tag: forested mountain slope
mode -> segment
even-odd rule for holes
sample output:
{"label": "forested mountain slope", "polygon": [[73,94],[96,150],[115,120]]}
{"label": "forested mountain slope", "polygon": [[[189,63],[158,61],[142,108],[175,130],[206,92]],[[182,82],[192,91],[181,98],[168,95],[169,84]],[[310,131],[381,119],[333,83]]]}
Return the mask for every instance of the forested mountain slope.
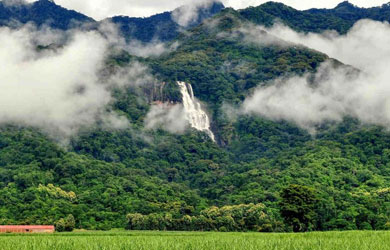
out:
{"label": "forested mountain slope", "polygon": [[135,18],[124,16],[117,16],[99,21],[93,19],[75,11],[66,9],[57,4],[51,0],[39,0],[32,3],[28,3],[23,1],[8,0],[0,1],[0,26],[19,26],[28,23],[32,23],[39,27],[45,25],[55,29],[67,30],[73,28],[94,29],[100,25],[108,22],[117,25],[122,36],[129,40],[135,39],[144,42],[150,42],[151,40],[164,41],[170,41],[176,38],[181,31],[196,26],[206,19],[218,13],[224,8],[223,4],[218,1],[203,5],[196,6],[196,16],[193,17],[185,23],[180,22],[181,15],[186,15],[186,5],[170,12],[166,12],[143,18]]}
{"label": "forested mountain slope", "polygon": [[[298,31],[311,32],[320,32],[326,30],[334,30],[344,34],[359,20],[364,19],[370,19],[380,21],[389,21],[390,6],[386,4],[380,7],[366,8],[359,8],[346,1],[341,3],[333,9],[313,9],[301,11],[292,8],[281,3],[269,2],[256,7],[252,7],[238,11],[242,17],[255,23],[269,26],[279,21]],[[145,42],[150,42],[152,39],[164,41],[170,41],[176,38],[182,29],[187,29],[196,26],[206,19],[220,12],[224,7],[222,3],[215,1],[208,5],[198,7],[198,14],[184,26],[178,23],[177,16],[180,16],[182,7],[172,11],[154,15],[150,17],[140,18],[135,18],[124,16],[117,16],[100,21],[103,22],[112,22],[119,26],[122,35],[128,39],[135,39]],[[62,29],[77,28],[89,23],[88,27],[94,27],[99,23],[91,18],[72,10],[68,10],[58,5],[53,1],[49,0],[40,0],[30,4],[19,1],[5,0],[0,2],[0,24],[4,26],[10,25],[23,24],[31,22],[39,26],[44,25],[48,25],[53,28]]]}
{"label": "forested mountain slope", "polygon": [[266,3],[257,7],[251,7],[240,11],[240,14],[247,19],[256,23],[268,26],[273,24],[278,21],[296,30],[306,32],[319,32],[327,30],[335,30],[343,34],[347,32],[358,20],[365,19],[370,19],[380,21],[390,21],[389,12],[390,14],[390,6],[386,4],[380,7],[366,8],[360,8],[346,1],[341,3],[333,9],[312,9],[301,11],[294,9],[281,3],[271,2]]}
{"label": "forested mountain slope", "polygon": [[4,1],[0,1],[0,25],[5,26],[12,25],[10,26],[18,25],[18,23],[25,24],[31,22],[38,26],[47,25],[53,28],[64,30],[80,26],[86,23],[95,22],[93,19],[75,11],[66,9],[55,4],[54,1],[48,0],[41,0],[31,3],[26,3],[22,1],[17,1],[8,0]]}
{"label": "forested mountain slope", "polygon": [[212,4],[204,6],[200,6],[196,17],[181,25],[175,18],[179,18],[180,15],[184,15],[179,8],[171,12],[166,12],[145,18],[134,18],[123,16],[116,16],[105,20],[113,23],[119,26],[119,29],[123,36],[130,38],[137,39],[143,42],[151,42],[153,39],[163,41],[170,41],[176,38],[179,34],[181,30],[197,26],[204,20],[220,12],[224,7],[222,3],[218,2],[212,2]]}
{"label": "forested mountain slope", "polygon": [[[124,129],[108,128],[98,124],[83,129],[66,144],[60,144],[44,131],[21,124],[2,124],[0,131],[0,224],[52,224],[72,213],[78,228],[103,229],[126,227],[133,229],[218,230],[297,231],[316,230],[390,229],[389,201],[390,187],[389,156],[390,134],[386,128],[365,124],[355,118],[346,116],[339,122],[327,122],[317,127],[314,134],[292,122],[281,119],[276,120],[237,111],[239,106],[260,86],[271,86],[275,79],[306,75],[314,84],[321,64],[328,61],[332,69],[342,69],[354,76],[359,71],[322,53],[273,36],[254,24],[271,25],[277,17],[297,31],[321,31],[331,29],[344,33],[360,18],[372,18],[377,20],[386,15],[387,8],[359,9],[344,3],[333,10],[311,10],[300,12],[281,4],[269,3],[257,7],[238,11],[226,9],[175,37],[166,37],[178,46],[158,56],[139,58],[124,51],[111,53],[105,62],[106,72],[127,70],[136,63],[144,65],[153,79],[147,78],[145,85],[111,88],[113,100],[107,108],[125,117],[130,125]],[[212,129],[218,139],[214,142],[204,133],[190,128],[181,133],[168,132],[162,127],[148,129],[145,125],[151,110],[163,102],[170,108],[182,100],[176,81],[184,81],[192,85],[195,96],[200,100],[212,119]],[[154,21],[124,18],[125,22],[138,22],[153,29]],[[139,31],[138,39],[147,41],[152,38]],[[165,13],[149,20],[170,20]],[[148,96],[155,89],[161,90],[157,98]],[[168,31],[177,32],[176,25],[167,25]],[[68,23],[53,27],[66,28]],[[321,77],[330,77],[325,71]],[[217,6],[215,13],[223,6]]]}

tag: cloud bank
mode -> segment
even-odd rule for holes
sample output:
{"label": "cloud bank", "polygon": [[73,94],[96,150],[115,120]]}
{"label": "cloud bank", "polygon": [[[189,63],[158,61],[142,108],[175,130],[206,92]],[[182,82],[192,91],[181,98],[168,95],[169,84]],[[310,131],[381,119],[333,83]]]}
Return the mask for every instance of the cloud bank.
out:
{"label": "cloud bank", "polygon": [[180,7],[176,9],[172,12],[172,17],[175,22],[181,26],[185,27],[190,25],[196,22],[199,18],[199,13],[200,9],[207,8],[211,6],[214,1],[208,0],[200,0],[189,3]]}
{"label": "cloud bank", "polygon": [[354,25],[347,35],[340,36],[336,31],[328,31],[322,34],[311,33],[307,34],[298,33],[282,25],[278,24],[269,29],[264,29],[270,34],[290,42],[304,45],[308,47],[322,52],[345,63],[366,71],[379,73],[384,71],[384,68],[390,60],[390,49],[387,45],[390,41],[390,24],[369,20],[361,20]]}
{"label": "cloud bank", "polygon": [[[129,67],[118,69],[114,72],[104,75],[105,61],[109,49],[112,49],[113,44],[100,33],[92,31],[88,32],[72,31],[65,34],[47,29],[37,30],[30,25],[17,30],[6,28],[0,28],[0,89],[0,124],[15,124],[36,127],[41,129],[56,139],[63,140],[75,135],[80,129],[98,124],[111,128],[126,128],[130,123],[109,109],[110,104],[115,101],[111,95],[112,88],[116,87],[137,86],[154,79],[147,73],[147,68],[139,63],[133,63]],[[49,46],[40,50],[37,45]]]}
{"label": "cloud bank", "polygon": [[298,33],[280,25],[267,30],[270,34],[292,42],[299,43],[327,54],[362,71],[359,73],[349,67],[335,67],[329,62],[323,64],[319,69],[312,83],[310,76],[279,79],[266,87],[257,88],[252,96],[246,99],[242,108],[243,112],[257,114],[275,120],[288,120],[314,132],[315,126],[326,121],[340,121],[345,116],[358,117],[363,123],[380,125],[390,128],[390,72],[387,67],[390,63],[390,24],[364,20],[357,23],[348,34],[341,36],[333,32],[327,32],[323,34],[306,34]]}
{"label": "cloud bank", "polygon": [[118,50],[123,50],[129,53],[129,54],[141,57],[160,56],[161,54],[173,51],[178,47],[178,42],[173,43],[169,45],[166,43],[156,40],[146,43],[144,43],[134,39],[127,41],[125,37],[120,34],[118,25],[108,21],[103,21],[105,22],[101,22],[97,28],[98,30],[104,37],[109,43],[111,47],[113,47]]}
{"label": "cloud bank", "polygon": [[169,132],[181,134],[184,133],[189,126],[189,122],[186,119],[184,108],[182,104],[169,105],[165,103],[164,104],[154,105],[151,106],[151,110],[148,113],[145,120],[145,129],[156,129],[161,128]]}

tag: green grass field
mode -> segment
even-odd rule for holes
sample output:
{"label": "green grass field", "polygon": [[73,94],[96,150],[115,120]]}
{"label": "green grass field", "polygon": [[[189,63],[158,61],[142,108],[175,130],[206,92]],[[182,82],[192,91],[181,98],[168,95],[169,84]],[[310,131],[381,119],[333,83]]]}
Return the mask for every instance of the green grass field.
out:
{"label": "green grass field", "polygon": [[175,232],[139,232],[112,231],[108,232],[80,232],[45,235],[14,235],[12,234],[0,235],[0,250],[60,250],[89,249],[93,250],[130,249],[160,250],[164,249],[173,250],[179,250],[194,249],[198,250],[250,249],[257,250],[261,249],[268,250],[345,250],[379,250],[390,249],[390,232],[336,232],[316,233],[294,234],[273,234],[251,233],[217,233]]}

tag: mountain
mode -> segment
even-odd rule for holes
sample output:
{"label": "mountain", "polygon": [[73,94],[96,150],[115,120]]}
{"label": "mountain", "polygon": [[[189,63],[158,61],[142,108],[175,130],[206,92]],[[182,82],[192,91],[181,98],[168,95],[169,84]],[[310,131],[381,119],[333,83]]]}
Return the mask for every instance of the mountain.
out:
{"label": "mountain", "polygon": [[[199,25],[204,20],[220,12],[225,6],[219,2],[214,2],[209,6],[200,7],[197,11],[197,17],[185,26],[179,25],[177,21],[175,21],[174,13],[179,12],[183,7],[177,9],[171,12],[166,12],[145,18],[134,18],[123,16],[118,16],[107,19],[107,21],[117,24],[123,36],[128,38],[135,39],[145,42],[149,42],[154,39],[162,41],[170,41],[177,37],[181,31]],[[180,16],[182,13],[178,13]]]}
{"label": "mountain", "polygon": [[66,9],[56,4],[51,0],[41,0],[31,3],[12,1],[7,0],[5,1],[0,1],[0,25],[6,26],[11,25],[25,24],[31,22],[38,26],[47,25],[53,28],[64,30],[79,26],[86,23],[96,22],[91,18],[86,16],[75,11]]}
{"label": "mountain", "polygon": [[[239,12],[242,17],[254,23],[269,26],[278,20],[292,28],[299,31],[310,32],[319,32],[330,29],[335,30],[342,34],[347,32],[353,25],[357,21],[366,18],[379,21],[390,21],[390,5],[385,3],[382,7],[362,8],[357,7],[346,1],[341,3],[333,9],[312,9],[303,11],[299,11],[292,8],[281,3],[271,2],[266,3],[257,7],[250,7]],[[222,3],[215,1],[211,5],[201,6],[197,9],[197,17],[184,27],[179,25],[174,15],[176,13],[181,14],[180,12],[185,6],[179,8],[173,11],[154,15],[150,17],[142,18],[136,18],[124,16],[119,16],[108,18],[102,22],[109,21],[115,23],[120,29],[122,35],[129,39],[135,39],[145,42],[149,42],[154,39],[164,41],[170,41],[177,37],[181,30],[185,30],[198,25],[204,20],[213,16],[225,8]],[[65,30],[70,28],[79,27],[87,23],[98,25],[98,22],[78,12],[61,7],[51,0],[41,0],[31,3],[27,3],[23,1],[15,1],[5,0],[0,2],[0,25],[14,25],[18,23],[23,24],[30,22],[34,23],[39,26],[44,25],[48,25],[53,28]]]}
{"label": "mountain", "polygon": [[[226,101],[237,103],[241,101],[253,87],[282,75],[295,74],[301,74],[308,71],[314,71],[320,63],[329,58],[325,55],[301,46],[290,47],[259,44],[255,42],[246,42],[240,37],[246,34],[233,33],[250,22],[243,18],[237,12],[231,9],[226,9],[212,18],[211,23],[217,22],[218,26],[214,27],[207,21],[178,38],[179,46],[174,52],[156,59],[154,70],[163,80],[170,81],[176,80],[191,82],[197,97],[206,102],[212,107],[218,108]],[[281,39],[273,38],[275,45],[284,43]],[[231,69],[221,70],[227,63],[231,64]],[[245,65],[241,65],[244,57],[249,62]],[[234,68],[238,66],[242,72],[238,73]],[[249,28],[245,32],[249,32]]]}
{"label": "mountain", "polygon": [[[129,40],[134,39],[144,42],[149,42],[154,39],[162,41],[170,41],[177,37],[181,31],[198,25],[204,20],[220,12],[224,7],[222,3],[218,2],[213,2],[209,5],[199,6],[194,9],[186,9],[188,6],[183,6],[171,12],[166,12],[145,18],[135,18],[124,16],[118,16],[110,18],[97,22],[91,18],[75,11],[64,8],[58,5],[52,0],[39,0],[33,3],[29,3],[22,1],[6,0],[0,2],[0,25],[6,26],[24,24],[31,22],[38,26],[47,25],[53,28],[64,30],[81,27],[87,23],[89,28],[97,27],[99,23],[112,22],[118,26],[121,34]],[[184,26],[179,25],[175,15],[186,15],[181,11],[191,11],[194,16],[194,20]]]}
{"label": "mountain", "polygon": [[[330,60],[332,69],[341,68],[346,71],[352,69],[321,52],[274,37],[253,24],[272,25],[277,19],[296,30],[320,32],[329,29],[335,29],[342,33],[347,31],[353,23],[371,13],[374,20],[387,16],[388,6],[362,10],[346,2],[331,10],[315,10],[299,11],[285,5],[273,2],[237,11],[217,4],[187,27],[184,33],[179,32],[182,27],[172,21],[172,13],[167,12],[148,18],[115,17],[110,20],[118,24],[127,38],[136,38],[147,43],[155,38],[179,44],[175,50],[149,58],[138,58],[125,52],[110,56],[106,66],[109,73],[113,69],[128,71],[136,62],[146,65],[157,82],[151,80],[140,87],[134,86],[111,90],[115,100],[107,109],[122,115],[130,121],[129,129],[109,129],[98,125],[84,129],[65,146],[58,144],[37,128],[10,124],[0,126],[0,224],[52,224],[72,214],[78,228],[103,230],[122,227],[133,229],[174,230],[242,230],[286,232],[294,230],[389,230],[390,172],[390,134],[386,128],[364,124],[357,119],[346,116],[339,122],[329,122],[318,127],[315,135],[292,122],[275,120],[234,111],[260,86],[275,86],[273,80],[293,76],[307,76],[314,81],[322,63]],[[213,142],[205,133],[191,128],[181,133],[168,132],[163,127],[153,130],[145,129],[145,122],[151,110],[163,102],[169,108],[183,99],[177,81],[185,81],[193,87],[192,93],[202,102],[201,108],[208,111],[217,143]],[[55,3],[42,0],[34,4],[48,5],[57,10]],[[310,211],[303,219],[293,211]],[[285,214],[290,211],[293,217],[293,224]],[[13,7],[7,6],[1,13],[9,12]]]}
{"label": "mountain", "polygon": [[321,32],[325,30],[335,30],[344,35],[357,21],[365,18],[380,21],[390,21],[390,7],[387,3],[380,7],[366,8],[359,8],[346,1],[341,3],[333,9],[314,9],[299,11],[292,8],[281,3],[271,2],[266,3],[257,7],[251,7],[240,11],[240,14],[245,18],[255,23],[267,26],[271,26],[275,21],[279,21],[292,28],[298,31],[309,32]]}

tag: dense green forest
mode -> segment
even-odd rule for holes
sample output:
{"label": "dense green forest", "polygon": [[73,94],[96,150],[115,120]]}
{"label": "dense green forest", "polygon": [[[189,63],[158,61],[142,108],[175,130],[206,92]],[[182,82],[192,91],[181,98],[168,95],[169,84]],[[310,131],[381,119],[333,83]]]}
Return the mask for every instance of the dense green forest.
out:
{"label": "dense green forest", "polygon": [[281,3],[271,2],[266,3],[257,7],[251,7],[240,11],[240,14],[245,18],[255,23],[267,26],[271,26],[276,22],[280,22],[298,31],[307,32],[321,32],[327,30],[334,30],[342,34],[344,34],[358,21],[362,19],[370,19],[380,21],[390,21],[390,7],[387,3],[380,7],[364,8],[360,8],[346,1],[344,1],[338,5],[333,9],[312,9],[300,11],[294,9]]}
{"label": "dense green forest", "polygon": [[[144,42],[149,42],[154,40],[165,41],[170,41],[175,40],[181,31],[194,27],[202,23],[206,19],[211,17],[219,13],[225,9],[221,2],[217,0],[208,6],[199,9],[198,18],[192,22],[186,27],[180,26],[174,19],[172,13],[176,11],[160,13],[149,17],[140,18],[136,18],[124,16],[117,16],[98,21],[78,12],[61,7],[51,0],[39,0],[31,3],[11,5],[0,1],[0,26],[18,26],[17,24],[33,23],[38,26],[49,26],[56,29],[66,30],[71,28],[94,29],[104,23],[111,22],[118,26],[121,34],[128,40],[134,39]],[[260,25],[270,26],[276,22],[280,22],[298,31],[309,32],[319,32],[327,30],[335,30],[343,34],[347,32],[356,22],[362,19],[370,19],[380,21],[390,21],[390,5],[386,4],[380,7],[364,8],[360,8],[346,1],[341,3],[333,9],[312,9],[301,11],[296,10],[281,3],[273,2],[268,2],[256,7],[250,7],[236,12],[236,14],[247,20]],[[229,11],[229,7],[224,10]]]}
{"label": "dense green forest", "polygon": [[0,26],[19,26],[19,24],[33,23],[38,26],[48,25],[53,28],[64,30],[80,26],[89,23],[96,22],[91,18],[73,10],[69,10],[57,5],[51,0],[40,0],[29,3],[22,1],[0,1]]}
{"label": "dense green forest", "polygon": [[[366,10],[359,16],[343,15],[340,9],[350,7],[349,12],[360,9],[346,4],[337,6],[335,14],[330,15],[324,10],[297,11],[280,4],[270,3],[257,7],[238,11],[227,9],[177,37],[179,45],[175,51],[151,58],[137,58],[125,52],[111,56],[107,62],[107,67],[125,67],[136,61],[148,66],[152,75],[160,81],[168,83],[165,93],[169,101],[180,102],[180,93],[174,83],[179,80],[191,83],[196,97],[204,103],[212,117],[212,128],[217,138],[216,144],[203,133],[189,128],[185,134],[171,134],[162,129],[148,130],[144,128],[145,117],[151,108],[150,102],[137,87],[114,89],[112,94],[116,101],[111,108],[127,117],[131,124],[131,128],[119,130],[96,126],[83,130],[66,145],[61,145],[39,129],[9,124],[0,126],[0,224],[56,224],[61,231],[76,228],[105,230],[116,228],[166,230],[247,231],[277,232],[319,230],[390,230],[390,133],[385,128],[366,125],[351,117],[345,117],[342,122],[323,124],[314,135],[287,121],[272,121],[261,117],[241,114],[232,119],[223,107],[227,105],[239,105],[257,86],[270,84],[270,79],[316,72],[320,63],[332,59],[335,67],[345,67],[325,54],[300,46],[287,46],[249,43],[233,31],[252,22],[270,25],[276,17],[284,17],[283,22],[299,31],[319,31],[333,28],[344,34],[360,17],[384,20],[388,7]],[[382,14],[368,16],[375,11]]]}
{"label": "dense green forest", "polygon": [[133,18],[125,16],[118,16],[107,19],[104,21],[109,21],[117,25],[122,35],[128,39],[136,39],[143,42],[151,42],[152,40],[169,41],[174,40],[179,35],[181,30],[197,26],[204,20],[220,12],[224,7],[221,2],[215,2],[206,7],[200,8],[197,19],[192,21],[188,25],[184,27],[178,24],[174,19],[173,14],[177,9],[172,12],[166,12],[149,17],[143,18]]}
{"label": "dense green forest", "polygon": [[220,12],[225,7],[220,1],[211,2],[210,5],[200,6],[199,9],[198,18],[185,26],[181,26],[175,21],[173,13],[179,9],[169,12],[160,13],[150,17],[138,18],[123,16],[116,16],[97,21],[83,14],[77,12],[73,10],[69,10],[57,4],[52,0],[40,0],[32,2],[27,2],[21,0],[12,5],[12,0],[0,1],[0,26],[7,26],[18,27],[22,24],[32,23],[39,27],[48,27],[61,30],[66,30],[74,28],[78,28],[86,30],[97,29],[101,25],[111,23],[117,26],[120,34],[127,40],[131,40],[135,39],[141,42],[162,41],[169,41],[173,40],[184,30],[198,25],[204,20]]}

